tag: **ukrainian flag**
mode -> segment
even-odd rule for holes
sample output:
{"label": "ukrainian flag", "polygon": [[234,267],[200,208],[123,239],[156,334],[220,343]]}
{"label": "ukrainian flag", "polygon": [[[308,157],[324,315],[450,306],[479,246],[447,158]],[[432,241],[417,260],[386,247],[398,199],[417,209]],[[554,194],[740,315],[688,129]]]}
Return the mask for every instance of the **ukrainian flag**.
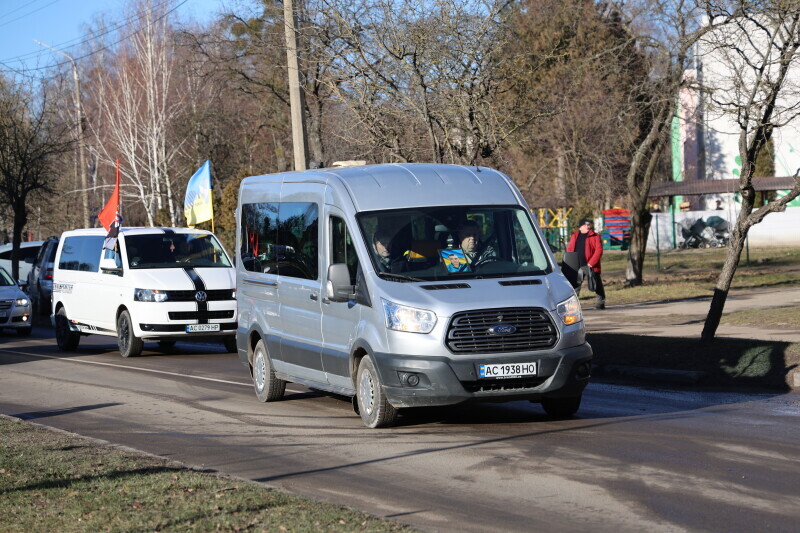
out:
{"label": "ukrainian flag", "polygon": [[187,226],[192,227],[201,222],[213,220],[211,168],[210,162],[208,159],[190,179],[187,186],[184,204],[184,211],[187,222]]}

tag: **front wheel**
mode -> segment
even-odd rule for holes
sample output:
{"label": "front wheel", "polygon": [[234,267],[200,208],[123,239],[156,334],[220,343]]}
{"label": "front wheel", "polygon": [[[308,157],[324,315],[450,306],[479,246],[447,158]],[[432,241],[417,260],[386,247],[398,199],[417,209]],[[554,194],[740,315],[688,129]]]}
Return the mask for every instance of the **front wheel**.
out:
{"label": "front wheel", "polygon": [[285,391],[286,381],[277,378],[273,369],[263,340],[259,340],[255,348],[253,359],[252,374],[255,392],[259,400],[263,402],[275,401],[281,398]]}
{"label": "front wheel", "polygon": [[577,412],[580,406],[582,396],[578,395],[577,397],[557,398],[544,398],[541,400],[541,404],[547,414],[551,417],[557,419],[564,419],[569,418]]}
{"label": "front wheel", "polygon": [[390,404],[387,400],[374,364],[370,356],[366,355],[361,360],[358,367],[356,385],[356,391],[359,413],[365,425],[370,428],[388,427],[394,424],[398,414],[397,409]]}
{"label": "front wheel", "polygon": [[121,356],[125,358],[138,356],[142,352],[143,346],[143,341],[134,335],[133,324],[129,312],[126,310],[120,314],[117,323],[118,345]]}
{"label": "front wheel", "polygon": [[58,347],[61,351],[72,351],[78,346],[80,339],[79,333],[70,330],[69,325],[69,321],[64,307],[60,307],[55,316],[55,328],[56,340]]}

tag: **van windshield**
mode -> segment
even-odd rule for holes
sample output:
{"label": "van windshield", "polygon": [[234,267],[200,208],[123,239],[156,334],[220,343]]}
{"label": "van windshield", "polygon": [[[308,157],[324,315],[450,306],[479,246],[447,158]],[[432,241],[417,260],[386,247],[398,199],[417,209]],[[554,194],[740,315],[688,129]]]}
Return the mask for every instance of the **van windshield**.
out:
{"label": "van windshield", "polygon": [[180,233],[125,235],[125,242],[130,269],[161,268],[230,267],[231,265],[222,247],[213,235],[205,234]]}
{"label": "van windshield", "polygon": [[528,213],[519,206],[498,207],[450,206],[406,209],[362,213],[358,215],[358,221],[375,269],[379,276],[394,281],[420,281],[542,275],[552,272],[552,266]]}

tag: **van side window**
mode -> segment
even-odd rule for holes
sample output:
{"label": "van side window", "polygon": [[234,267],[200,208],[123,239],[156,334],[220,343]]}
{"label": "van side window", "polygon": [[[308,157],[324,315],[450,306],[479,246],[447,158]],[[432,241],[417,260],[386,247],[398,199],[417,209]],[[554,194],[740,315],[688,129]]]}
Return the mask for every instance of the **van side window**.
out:
{"label": "van side window", "polygon": [[343,263],[347,264],[350,275],[351,284],[355,284],[358,265],[358,261],[351,234],[349,231],[345,222],[342,218],[335,216],[331,216],[330,221],[331,241],[330,260],[329,264],[339,263]]}
{"label": "van side window", "polygon": [[102,236],[76,236],[74,237],[67,237],[63,245],[59,262],[59,269],[92,272],[99,272],[99,265],[104,237]]}
{"label": "van side window", "polygon": [[277,245],[277,259],[279,275],[306,279],[318,279],[318,264],[319,237],[318,224],[318,207],[316,203],[284,202],[280,204]]}
{"label": "van side window", "polygon": [[276,203],[253,203],[242,205],[241,225],[240,230],[241,246],[240,255],[243,267],[247,270],[253,272],[277,274],[276,252],[275,247],[277,243],[278,225],[278,216],[280,204]]}

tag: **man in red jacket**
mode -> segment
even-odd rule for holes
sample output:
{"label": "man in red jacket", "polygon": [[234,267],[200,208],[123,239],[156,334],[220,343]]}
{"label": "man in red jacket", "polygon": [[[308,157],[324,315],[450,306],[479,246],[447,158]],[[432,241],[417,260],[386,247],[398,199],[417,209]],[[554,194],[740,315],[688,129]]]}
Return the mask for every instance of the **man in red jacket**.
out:
{"label": "man in red jacket", "polygon": [[[605,309],[605,293],[601,276],[601,267],[600,263],[603,251],[602,244],[600,237],[593,229],[593,222],[587,218],[580,221],[580,226],[571,236],[566,251],[569,252],[578,252],[581,270],[586,267],[594,273],[595,283],[595,291],[597,296],[596,309]],[[585,277],[579,274],[579,278],[577,292],[579,293],[582,282]]]}

